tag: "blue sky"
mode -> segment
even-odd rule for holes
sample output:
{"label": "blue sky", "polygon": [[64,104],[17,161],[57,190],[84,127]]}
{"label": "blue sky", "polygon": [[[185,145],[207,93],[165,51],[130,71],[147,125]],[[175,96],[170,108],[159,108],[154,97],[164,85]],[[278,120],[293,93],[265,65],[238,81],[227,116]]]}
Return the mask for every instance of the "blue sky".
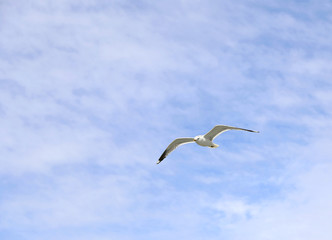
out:
{"label": "blue sky", "polygon": [[[311,1],[278,1],[274,0],[204,1],[140,1],[18,0],[3,1],[0,5],[0,239],[54,239],[121,239],[163,239],[302,240],[331,239],[332,190],[329,184],[332,180],[332,128],[331,124],[332,108],[332,2],[327,0]],[[207,132],[217,123],[258,130],[260,134],[235,131],[225,133],[214,141],[221,146],[216,149],[201,148],[194,144],[185,145],[173,152],[159,165],[155,164],[167,145],[176,137],[191,137]]]}

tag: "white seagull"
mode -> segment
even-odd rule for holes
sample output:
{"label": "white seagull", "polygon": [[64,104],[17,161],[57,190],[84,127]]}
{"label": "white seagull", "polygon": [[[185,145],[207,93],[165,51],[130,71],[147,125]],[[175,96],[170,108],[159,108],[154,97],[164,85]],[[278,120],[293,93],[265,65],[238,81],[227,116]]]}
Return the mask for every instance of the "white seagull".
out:
{"label": "white seagull", "polygon": [[199,135],[193,138],[178,138],[171,142],[164,152],[162,154],[159,159],[157,163],[158,164],[164,159],[165,159],[167,155],[177,148],[178,146],[189,143],[194,142],[201,146],[213,148],[218,148],[216,147],[220,146],[212,142],[215,137],[224,132],[230,130],[242,130],[252,132],[259,133],[259,131],[257,131],[241,128],[234,127],[230,126],[220,125],[216,125],[216,126],[209,131],[209,132],[204,135]]}

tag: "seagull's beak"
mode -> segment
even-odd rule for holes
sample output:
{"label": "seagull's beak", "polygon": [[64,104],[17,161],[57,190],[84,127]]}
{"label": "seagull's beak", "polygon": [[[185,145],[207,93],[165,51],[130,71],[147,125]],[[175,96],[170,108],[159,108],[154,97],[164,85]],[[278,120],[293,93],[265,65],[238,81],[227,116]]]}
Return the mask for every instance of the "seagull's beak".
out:
{"label": "seagull's beak", "polygon": [[195,142],[197,139],[194,139]]}

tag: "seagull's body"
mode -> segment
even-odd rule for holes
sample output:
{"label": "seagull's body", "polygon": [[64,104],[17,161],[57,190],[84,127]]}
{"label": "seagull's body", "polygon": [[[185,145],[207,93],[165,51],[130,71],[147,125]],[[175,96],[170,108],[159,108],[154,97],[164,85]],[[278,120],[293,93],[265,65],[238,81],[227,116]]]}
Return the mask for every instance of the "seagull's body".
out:
{"label": "seagull's body", "polygon": [[201,146],[213,148],[217,148],[219,145],[216,144],[212,142],[213,141],[209,139],[204,137],[204,135],[199,135],[195,137],[194,140],[197,144]]}
{"label": "seagull's body", "polygon": [[201,146],[213,148],[216,148],[220,145],[213,143],[213,139],[223,132],[230,130],[241,130],[258,133],[258,131],[251,130],[247,129],[234,127],[223,125],[217,125],[207,133],[204,135],[199,135],[193,138],[178,138],[173,141],[166,149],[160,157],[157,163],[158,164],[164,159],[165,159],[168,154],[174,150],[179,146],[188,143],[195,142],[199,145]]}

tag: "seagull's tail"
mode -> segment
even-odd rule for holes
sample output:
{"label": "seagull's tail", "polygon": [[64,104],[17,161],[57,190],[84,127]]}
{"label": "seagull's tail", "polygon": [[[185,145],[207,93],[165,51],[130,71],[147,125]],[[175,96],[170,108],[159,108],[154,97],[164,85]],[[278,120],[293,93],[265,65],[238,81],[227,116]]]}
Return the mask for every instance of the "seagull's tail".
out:
{"label": "seagull's tail", "polygon": [[217,144],[212,145],[210,148],[216,148],[220,146]]}

